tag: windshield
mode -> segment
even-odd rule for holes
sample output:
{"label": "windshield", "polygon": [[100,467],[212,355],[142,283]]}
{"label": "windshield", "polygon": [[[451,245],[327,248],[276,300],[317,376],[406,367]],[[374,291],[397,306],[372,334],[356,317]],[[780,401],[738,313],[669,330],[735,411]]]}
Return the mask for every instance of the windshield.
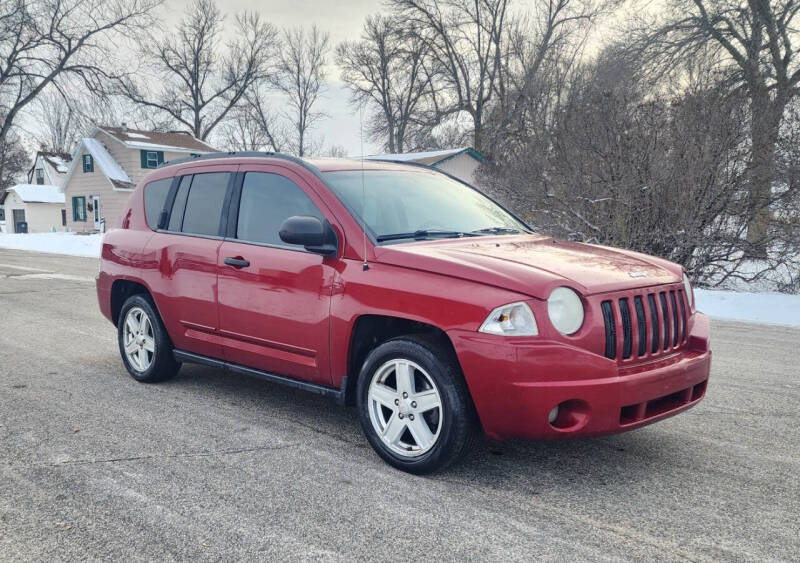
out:
{"label": "windshield", "polygon": [[366,223],[368,233],[380,243],[397,242],[443,237],[477,236],[492,234],[510,234],[530,231],[526,226],[492,201],[475,190],[442,174],[421,169],[404,171],[356,170],[327,172],[322,174],[334,192],[360,222]]}

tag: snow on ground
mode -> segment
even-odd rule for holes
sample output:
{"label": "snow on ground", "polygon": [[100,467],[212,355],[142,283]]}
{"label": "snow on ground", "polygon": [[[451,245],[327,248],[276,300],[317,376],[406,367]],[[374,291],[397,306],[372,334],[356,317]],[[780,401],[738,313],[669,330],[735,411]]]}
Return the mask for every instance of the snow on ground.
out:
{"label": "snow on ground", "polygon": [[800,326],[800,295],[794,294],[762,293],[753,293],[737,291],[694,289],[698,309],[713,318],[765,324],[773,324],[795,326]]}
{"label": "snow on ground", "polygon": [[56,232],[52,233],[8,234],[0,234],[0,247],[4,248],[80,256],[89,257],[100,257],[102,234],[80,235],[73,233]]}
{"label": "snow on ground", "polygon": [[[800,295],[769,293],[753,293],[739,291],[694,289],[698,309],[713,318],[758,323],[800,326]],[[0,234],[0,247],[79,256],[100,257],[102,234],[80,235],[72,233],[35,233],[33,234]]]}

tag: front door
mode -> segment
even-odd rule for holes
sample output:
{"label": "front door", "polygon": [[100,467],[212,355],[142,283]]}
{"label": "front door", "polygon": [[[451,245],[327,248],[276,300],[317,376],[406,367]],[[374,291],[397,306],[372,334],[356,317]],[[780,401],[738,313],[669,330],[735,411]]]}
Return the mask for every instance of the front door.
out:
{"label": "front door", "polygon": [[98,196],[92,196],[93,215],[94,225],[94,229],[101,232],[101,220],[100,197]]}
{"label": "front door", "polygon": [[13,209],[13,217],[14,233],[28,233],[28,228],[24,209]]}
{"label": "front door", "polygon": [[235,192],[230,220],[229,238],[222,243],[219,254],[218,294],[220,330],[226,361],[277,374],[293,377],[326,385],[331,385],[329,350],[329,315],[335,258],[325,258],[297,246],[284,244],[277,234],[284,220],[293,215],[311,215],[326,219],[321,210],[324,206],[303,179],[278,166],[254,165],[242,174]]}

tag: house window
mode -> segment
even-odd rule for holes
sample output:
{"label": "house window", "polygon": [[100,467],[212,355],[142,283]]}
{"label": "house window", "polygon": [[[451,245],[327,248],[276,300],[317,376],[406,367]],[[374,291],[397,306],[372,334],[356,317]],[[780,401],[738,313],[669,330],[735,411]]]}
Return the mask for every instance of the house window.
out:
{"label": "house window", "polygon": [[73,221],[80,222],[85,222],[87,215],[86,200],[85,196],[76,196],[72,198]]}
{"label": "house window", "polygon": [[62,226],[66,226],[67,222],[67,220],[66,209],[61,209]]}
{"label": "house window", "polygon": [[164,155],[163,151],[152,151],[140,150],[141,163],[141,167],[144,168],[154,169],[164,162]]}
{"label": "house window", "polygon": [[5,221],[5,210],[4,208],[0,208],[0,221]]}
{"label": "house window", "polygon": [[82,155],[83,173],[89,173],[94,172],[94,168],[93,157],[89,154]]}
{"label": "house window", "polygon": [[40,185],[44,185],[44,172],[42,168],[38,168],[35,170],[36,174],[36,183]]}

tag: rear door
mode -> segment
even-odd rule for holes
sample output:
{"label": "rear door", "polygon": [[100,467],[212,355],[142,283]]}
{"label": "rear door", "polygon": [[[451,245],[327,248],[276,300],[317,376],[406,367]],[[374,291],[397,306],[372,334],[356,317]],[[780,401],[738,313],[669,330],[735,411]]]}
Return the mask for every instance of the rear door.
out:
{"label": "rear door", "polygon": [[329,345],[329,315],[331,294],[337,258],[325,258],[298,246],[283,244],[278,235],[279,227],[288,217],[296,215],[312,215],[334,222],[333,218],[307,183],[291,171],[280,166],[252,165],[241,167],[230,210],[228,237],[222,244],[219,254],[219,307],[220,333],[223,338],[225,357],[230,362],[265,371],[327,385],[331,384]]}
{"label": "rear door", "polygon": [[217,263],[226,223],[229,194],[234,174],[224,169],[205,168],[193,173],[186,173],[173,183],[166,202],[167,215],[161,218],[158,233],[151,238],[148,247],[150,255],[155,257],[159,273],[151,288],[168,331],[177,349],[215,358],[223,358],[218,332],[217,291]]}

